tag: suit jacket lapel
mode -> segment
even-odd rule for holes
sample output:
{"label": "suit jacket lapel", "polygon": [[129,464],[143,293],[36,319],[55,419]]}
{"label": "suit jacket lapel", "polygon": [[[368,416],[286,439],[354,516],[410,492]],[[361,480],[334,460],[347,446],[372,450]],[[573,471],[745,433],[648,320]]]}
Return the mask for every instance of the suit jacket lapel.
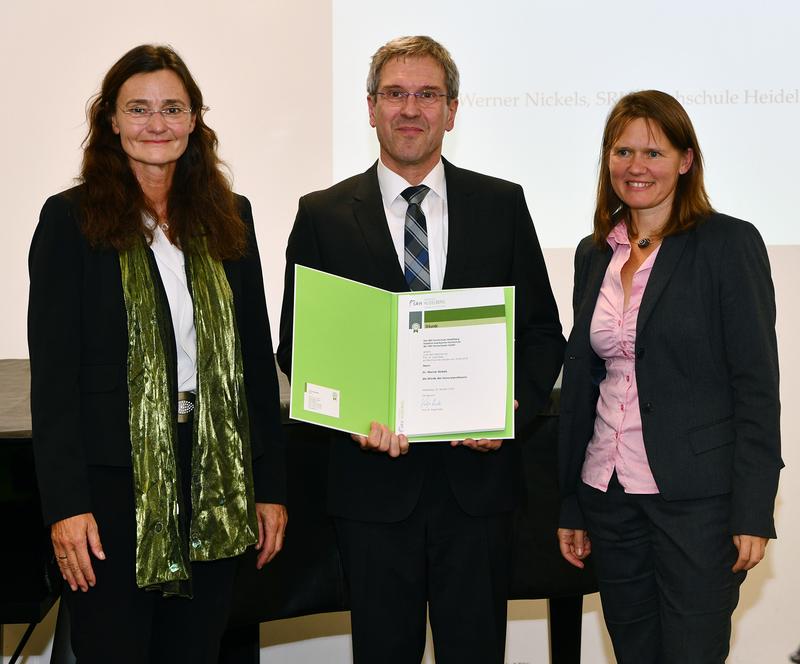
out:
{"label": "suit jacket lapel", "polygon": [[669,236],[664,239],[654,264],[643,295],[637,321],[637,337],[645,326],[659,298],[670,279],[685,248],[688,237],[687,232],[679,235]]}
{"label": "suit jacket lapel", "polygon": [[460,277],[469,261],[469,248],[473,242],[478,241],[480,230],[476,227],[474,209],[469,200],[473,192],[463,185],[461,174],[459,169],[443,159],[445,171],[447,194],[448,231],[448,244],[445,273],[443,281],[443,288],[454,288],[461,282]]}
{"label": "suit jacket lapel", "polygon": [[362,175],[354,193],[353,208],[354,215],[373,257],[377,281],[384,289],[396,292],[408,290],[404,275],[399,263],[386,218],[377,177],[377,162]]}

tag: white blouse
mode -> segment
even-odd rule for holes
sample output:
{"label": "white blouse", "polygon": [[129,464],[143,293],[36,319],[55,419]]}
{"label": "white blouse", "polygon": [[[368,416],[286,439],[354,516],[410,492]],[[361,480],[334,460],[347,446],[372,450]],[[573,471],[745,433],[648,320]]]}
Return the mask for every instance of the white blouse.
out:
{"label": "white blouse", "polygon": [[187,282],[184,254],[180,248],[172,244],[161,227],[150,219],[146,220],[153,229],[153,241],[151,246],[166,294],[171,315],[177,350],[177,379],[178,391],[196,391],[197,384],[196,373],[196,335],[193,316],[193,303]]}

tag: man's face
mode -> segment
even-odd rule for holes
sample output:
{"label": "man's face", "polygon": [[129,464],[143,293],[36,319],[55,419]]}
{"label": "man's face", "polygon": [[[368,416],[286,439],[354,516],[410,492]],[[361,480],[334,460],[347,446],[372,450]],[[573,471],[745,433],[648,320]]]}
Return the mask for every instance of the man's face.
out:
{"label": "man's face", "polygon": [[[385,94],[377,94],[375,98],[368,96],[370,124],[376,128],[382,162],[390,169],[414,184],[422,180],[438,161],[440,157],[444,133],[453,129],[458,100],[450,100],[445,96],[437,96],[434,103],[430,105],[421,104],[418,98],[410,95],[400,103],[392,103]],[[417,92],[427,91],[442,95],[446,94],[445,74],[442,66],[430,56],[392,59],[384,65],[381,72],[378,93],[394,91]]]}

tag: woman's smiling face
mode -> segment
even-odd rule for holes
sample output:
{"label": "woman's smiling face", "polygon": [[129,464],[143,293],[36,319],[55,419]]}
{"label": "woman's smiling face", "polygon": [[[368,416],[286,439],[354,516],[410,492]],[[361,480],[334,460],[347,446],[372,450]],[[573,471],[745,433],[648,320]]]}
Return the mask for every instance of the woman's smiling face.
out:
{"label": "woman's smiling face", "polygon": [[608,165],[612,187],[619,198],[633,211],[650,211],[656,213],[666,221],[671,211],[679,176],[687,172],[691,166],[693,158],[692,150],[680,151],[672,145],[656,122],[637,117],[627,125],[612,146],[608,159]]}

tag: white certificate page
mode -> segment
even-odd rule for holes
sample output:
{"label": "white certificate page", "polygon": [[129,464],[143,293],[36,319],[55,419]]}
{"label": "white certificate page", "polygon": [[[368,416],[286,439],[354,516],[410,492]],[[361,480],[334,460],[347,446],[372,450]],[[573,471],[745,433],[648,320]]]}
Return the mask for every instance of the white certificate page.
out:
{"label": "white certificate page", "polygon": [[407,435],[416,436],[498,430],[505,429],[507,394],[507,340],[504,289],[498,287],[408,294],[398,296],[396,431]]}

